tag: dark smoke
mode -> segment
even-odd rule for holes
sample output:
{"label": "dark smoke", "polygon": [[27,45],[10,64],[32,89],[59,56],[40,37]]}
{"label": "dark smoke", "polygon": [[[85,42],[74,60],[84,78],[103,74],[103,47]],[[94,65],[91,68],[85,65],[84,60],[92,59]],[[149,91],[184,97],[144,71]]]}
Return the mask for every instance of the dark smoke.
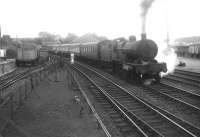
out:
{"label": "dark smoke", "polygon": [[142,10],[141,16],[146,16],[147,13],[149,9],[154,1],[155,0],[142,0],[141,6]]}
{"label": "dark smoke", "polygon": [[142,9],[141,17],[142,19],[142,33],[146,33],[145,27],[146,25],[145,26],[146,22],[146,16],[148,12],[149,9],[154,1],[155,0],[142,0],[141,5],[140,5]]}

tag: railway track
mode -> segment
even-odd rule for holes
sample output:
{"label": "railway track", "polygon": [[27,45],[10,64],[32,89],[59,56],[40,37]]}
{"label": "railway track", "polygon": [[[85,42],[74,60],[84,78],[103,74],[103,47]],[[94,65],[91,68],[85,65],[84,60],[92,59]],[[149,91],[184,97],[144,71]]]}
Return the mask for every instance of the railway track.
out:
{"label": "railway track", "polygon": [[90,92],[92,92],[92,93],[95,97],[98,102],[109,115],[111,120],[115,123],[115,127],[116,125],[120,131],[125,137],[132,136],[139,137],[144,136],[148,136],[136,125],[135,124],[118,105],[115,101],[113,101],[109,95],[107,95],[103,89],[94,83],[95,82],[91,79],[85,74],[80,71],[85,77],[83,85],[87,87],[89,87]]}
{"label": "railway track", "polygon": [[[200,114],[200,105],[199,107],[200,100],[200,96],[186,91],[184,91],[175,87],[172,87],[166,84],[157,84],[159,85],[154,85],[144,89],[146,89],[146,91],[145,92],[150,95],[155,97],[159,97],[158,100],[162,99],[162,102],[167,102],[165,103],[172,107],[163,107],[162,111],[161,109],[160,109],[163,113],[169,116],[170,114],[171,116],[176,121],[182,121],[180,124],[187,127],[187,128],[193,132],[198,135],[200,135],[200,127],[199,122],[200,124],[200,119],[198,118]],[[159,109],[158,106],[157,109]]]}
{"label": "railway track", "polygon": [[[141,133],[136,135],[151,136],[195,136],[195,134],[194,134],[164,115],[159,111],[141,99],[131,94],[124,88],[100,74],[77,64],[73,66],[75,67],[90,80],[90,81],[93,82],[92,90],[95,84],[94,92],[92,93],[95,93],[99,102],[108,109],[108,113],[110,114],[111,119],[114,118],[118,119],[112,121],[117,121],[119,120],[120,125],[116,125],[121,128],[123,133],[126,137],[126,133],[136,131],[131,128],[137,129],[137,133]],[[130,121],[128,123],[122,122],[122,118]],[[115,110],[112,106],[114,105],[108,104],[110,102],[115,103]],[[95,89],[95,88],[97,87],[102,90],[100,91]],[[107,99],[104,98],[107,96]],[[108,102],[107,104],[106,99]],[[104,93],[104,95],[101,94]],[[120,111],[121,113],[118,112]],[[122,116],[123,113],[123,118]],[[122,130],[125,129],[127,130]]]}
{"label": "railway track", "polygon": [[200,79],[200,73],[191,71],[183,70],[179,69],[175,69],[175,73],[180,74],[187,75],[192,77],[196,77],[196,78]]}
{"label": "railway track", "polygon": [[200,88],[200,73],[188,71],[177,69],[176,69],[173,74],[170,74],[164,77],[164,79],[166,79],[172,81],[181,83],[193,86]]}
{"label": "railway track", "polygon": [[200,94],[194,93],[192,92],[194,91],[185,90],[171,85],[166,82],[161,82],[161,83],[154,86],[150,86],[155,90],[158,91],[165,95],[175,99],[176,100],[177,100],[191,107],[192,108],[197,110],[200,111]]}
{"label": "railway track", "polygon": [[14,72],[15,74],[18,69],[15,69],[15,70],[0,77],[0,82],[5,80],[9,78],[9,77],[13,75]]}
{"label": "railway track", "polygon": [[0,82],[0,86],[2,86],[7,82],[14,77],[16,77],[20,75],[21,74],[26,73],[27,70],[28,72],[28,68],[23,68],[25,69],[19,68],[17,68],[14,72],[10,73],[6,76],[4,76],[0,79],[1,81]]}
{"label": "railway track", "polygon": [[19,80],[19,79],[24,77],[29,73],[36,71],[44,67],[46,65],[42,65],[38,66],[29,68],[19,68],[16,70],[14,71],[16,72],[11,73],[7,76],[6,77],[2,77],[0,83],[0,90],[2,86],[2,88],[6,87],[6,85],[10,85],[8,84],[13,82],[11,81],[14,81]]}
{"label": "railway track", "polygon": [[42,66],[39,66],[37,67],[22,69],[18,69],[20,70],[15,72],[15,73],[8,75],[10,76],[4,79],[4,80],[0,82],[0,97],[3,98],[5,96],[7,96],[7,94],[10,94],[6,91],[3,90],[5,89],[13,84],[18,81],[24,78],[25,78],[31,74],[29,73],[35,72],[33,71],[38,70],[42,68]]}

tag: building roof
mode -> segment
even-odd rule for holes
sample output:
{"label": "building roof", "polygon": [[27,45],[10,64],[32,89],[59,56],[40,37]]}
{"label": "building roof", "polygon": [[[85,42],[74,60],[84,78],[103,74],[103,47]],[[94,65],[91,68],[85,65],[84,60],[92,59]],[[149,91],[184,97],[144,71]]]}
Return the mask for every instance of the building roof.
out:
{"label": "building roof", "polygon": [[187,44],[200,44],[200,36],[194,36],[190,37],[185,37],[176,39],[175,42],[179,42]]}

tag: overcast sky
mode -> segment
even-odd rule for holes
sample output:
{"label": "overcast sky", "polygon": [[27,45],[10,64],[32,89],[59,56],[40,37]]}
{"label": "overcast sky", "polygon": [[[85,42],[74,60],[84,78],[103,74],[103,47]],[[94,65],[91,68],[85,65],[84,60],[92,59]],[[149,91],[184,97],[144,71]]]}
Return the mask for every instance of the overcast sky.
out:
{"label": "overcast sky", "polygon": [[[99,35],[103,35],[109,38],[114,38],[123,36],[126,37],[133,35],[139,36],[141,32],[141,20],[140,15],[141,11],[140,4],[141,0],[0,0],[0,23],[3,34],[9,34],[13,37],[36,37],[40,31],[46,31],[64,36],[66,36],[68,32],[71,32],[80,35],[84,34],[88,32],[93,32]],[[147,37],[154,39],[157,41],[163,41],[166,37],[167,25],[171,39],[186,36],[200,35],[200,21],[199,17],[200,11],[200,0],[155,0],[151,7],[147,16]]]}

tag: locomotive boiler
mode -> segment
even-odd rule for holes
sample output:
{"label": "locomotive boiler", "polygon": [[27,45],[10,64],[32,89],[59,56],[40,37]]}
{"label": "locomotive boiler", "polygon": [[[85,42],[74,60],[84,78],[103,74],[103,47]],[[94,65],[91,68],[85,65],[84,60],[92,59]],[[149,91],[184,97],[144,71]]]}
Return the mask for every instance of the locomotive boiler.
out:
{"label": "locomotive boiler", "polygon": [[147,60],[152,60],[156,57],[158,50],[158,48],[155,42],[149,39],[147,39],[144,37],[146,36],[142,37],[142,40],[136,41],[130,40],[132,41],[130,41],[125,44],[124,45],[121,50],[122,50],[123,53],[126,54],[128,60],[129,59],[133,61],[138,60],[136,59]]}

